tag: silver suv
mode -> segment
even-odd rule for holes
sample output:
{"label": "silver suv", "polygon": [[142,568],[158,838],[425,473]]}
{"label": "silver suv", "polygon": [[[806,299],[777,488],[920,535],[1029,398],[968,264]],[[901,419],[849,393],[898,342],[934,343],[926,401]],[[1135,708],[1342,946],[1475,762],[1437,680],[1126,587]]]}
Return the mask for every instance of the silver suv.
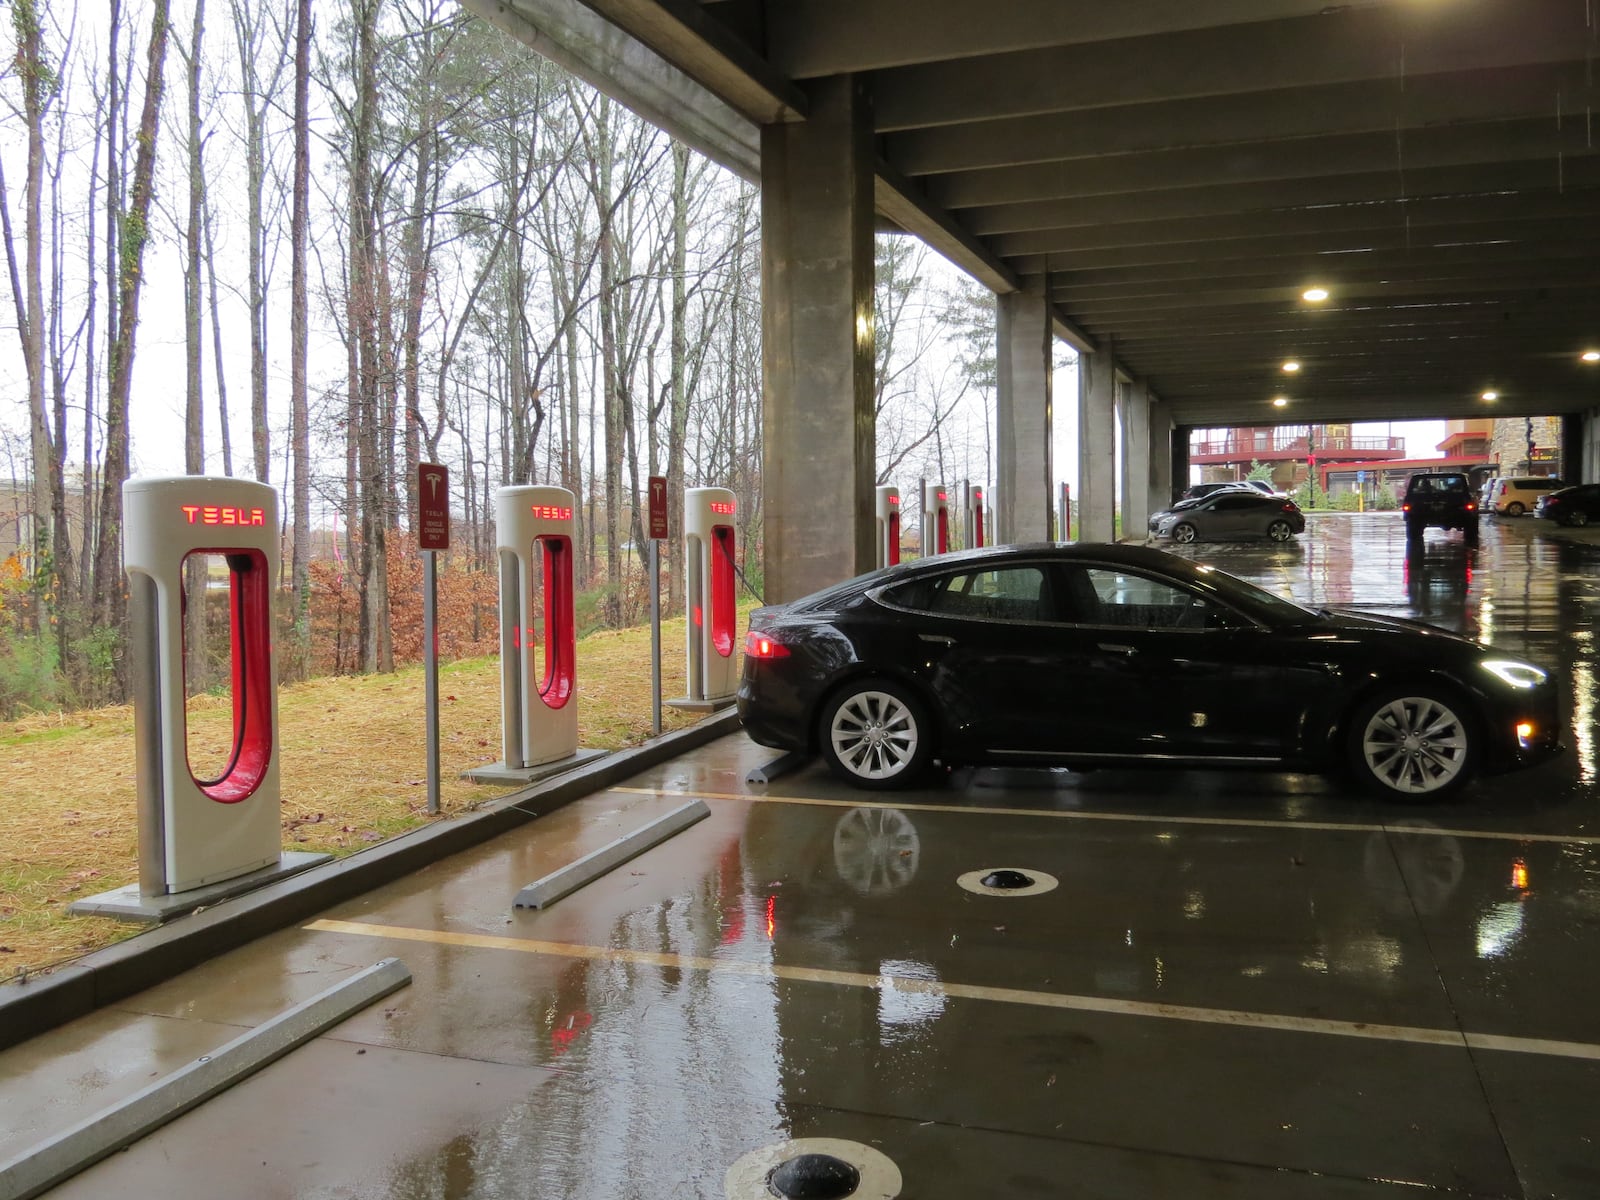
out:
{"label": "silver suv", "polygon": [[1503,477],[1490,480],[1485,505],[1492,512],[1509,516],[1520,516],[1533,510],[1537,498],[1566,486],[1560,479],[1549,477]]}

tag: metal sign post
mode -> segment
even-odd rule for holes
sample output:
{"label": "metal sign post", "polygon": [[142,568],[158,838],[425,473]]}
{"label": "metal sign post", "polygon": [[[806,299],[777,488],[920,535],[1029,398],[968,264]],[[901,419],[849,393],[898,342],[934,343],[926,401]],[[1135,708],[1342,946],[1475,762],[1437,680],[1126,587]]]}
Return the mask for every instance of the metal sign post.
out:
{"label": "metal sign post", "polygon": [[449,549],[450,525],[448,471],[443,465],[419,463],[418,498],[419,525],[418,530],[419,549],[423,558],[423,591],[426,748],[427,758],[427,812],[436,814],[440,809],[439,714],[436,602],[437,598],[436,552]]}
{"label": "metal sign post", "polygon": [[648,492],[650,600],[652,651],[652,729],[654,737],[662,734],[661,635],[659,556],[661,541],[669,536],[667,512],[667,479],[663,476],[650,476],[648,480]]}

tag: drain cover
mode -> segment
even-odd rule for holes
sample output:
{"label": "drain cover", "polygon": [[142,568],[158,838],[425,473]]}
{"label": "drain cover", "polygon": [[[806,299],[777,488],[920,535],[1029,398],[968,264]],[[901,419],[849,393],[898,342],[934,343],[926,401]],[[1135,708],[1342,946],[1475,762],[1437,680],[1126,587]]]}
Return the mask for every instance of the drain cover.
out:
{"label": "drain cover", "polygon": [[993,871],[983,877],[980,882],[986,887],[1006,890],[1031,887],[1035,883],[1034,879],[1020,871],[1008,868]]}
{"label": "drain cover", "polygon": [[806,1153],[790,1159],[779,1165],[768,1178],[769,1190],[785,1200],[842,1200],[853,1195],[860,1183],[861,1175],[857,1168],[833,1155],[818,1153]]}

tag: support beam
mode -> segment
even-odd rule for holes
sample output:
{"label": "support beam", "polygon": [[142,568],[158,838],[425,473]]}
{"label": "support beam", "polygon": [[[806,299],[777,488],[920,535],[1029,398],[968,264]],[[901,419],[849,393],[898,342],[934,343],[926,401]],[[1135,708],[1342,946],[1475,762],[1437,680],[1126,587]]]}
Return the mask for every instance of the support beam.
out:
{"label": "support beam", "polygon": [[1114,421],[1116,374],[1113,344],[1108,338],[1099,352],[1079,355],[1078,509],[1080,541],[1108,542],[1114,539],[1115,484],[1114,471],[1115,442]]}
{"label": "support beam", "polygon": [[997,465],[1000,502],[996,516],[998,541],[1009,544],[1050,540],[1052,493],[1051,437],[1052,433],[1052,322],[1049,307],[1041,294],[1016,292],[997,296]]}
{"label": "support beam", "polygon": [[862,82],[842,76],[817,82],[808,89],[812,113],[806,123],[766,125],[761,135],[763,343],[765,596],[769,604],[786,602],[875,567],[875,438],[873,388],[874,187],[870,109]]}
{"label": "support beam", "polygon": [[1121,398],[1120,430],[1122,467],[1119,506],[1121,517],[1121,536],[1124,540],[1144,538],[1150,514],[1150,396],[1147,382],[1136,380],[1118,390]]}
{"label": "support beam", "polygon": [[1148,446],[1147,460],[1149,468],[1146,505],[1149,512],[1159,511],[1169,506],[1176,490],[1174,486],[1172,445],[1176,435],[1169,406],[1147,390],[1150,401],[1147,420]]}

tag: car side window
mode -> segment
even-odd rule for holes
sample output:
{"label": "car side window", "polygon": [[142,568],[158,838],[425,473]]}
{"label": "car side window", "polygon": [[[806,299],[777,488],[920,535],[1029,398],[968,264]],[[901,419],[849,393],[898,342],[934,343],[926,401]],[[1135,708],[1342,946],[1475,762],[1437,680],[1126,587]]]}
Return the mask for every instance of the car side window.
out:
{"label": "car side window", "polygon": [[898,607],[950,616],[1015,621],[1035,621],[1046,619],[1050,613],[1044,571],[1035,565],[1017,565],[985,570],[960,572],[912,582],[884,593],[883,600]]}
{"label": "car side window", "polygon": [[1214,511],[1240,510],[1254,508],[1258,503],[1258,497],[1254,495],[1230,495],[1218,499],[1212,506]]}
{"label": "car side window", "polygon": [[1206,598],[1164,581],[1126,570],[1092,566],[1073,569],[1080,578],[1068,588],[1072,599],[1072,618],[1082,623],[1153,630],[1196,630],[1237,628],[1243,621],[1227,609]]}

